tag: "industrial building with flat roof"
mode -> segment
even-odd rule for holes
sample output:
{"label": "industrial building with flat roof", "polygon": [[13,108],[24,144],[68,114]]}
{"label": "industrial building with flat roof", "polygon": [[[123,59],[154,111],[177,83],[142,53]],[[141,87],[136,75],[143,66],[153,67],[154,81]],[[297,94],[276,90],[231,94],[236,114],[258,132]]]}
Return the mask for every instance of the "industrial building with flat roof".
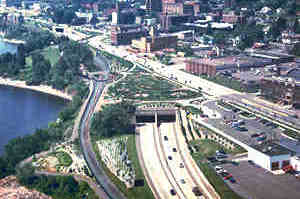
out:
{"label": "industrial building with flat roof", "polygon": [[201,74],[212,76],[216,75],[217,72],[227,70],[250,70],[250,68],[262,67],[268,65],[272,64],[272,60],[268,59],[264,59],[246,56],[241,56],[237,57],[229,56],[229,57],[208,58],[204,58],[198,59],[200,58],[194,58],[185,60],[186,65],[185,70],[188,72],[199,75],[203,75]]}
{"label": "industrial building with flat roof", "polygon": [[290,161],[292,152],[286,148],[280,145],[273,142],[268,142],[259,145],[255,145],[248,149],[248,159],[251,160],[258,165],[270,171],[278,170],[290,165]]}

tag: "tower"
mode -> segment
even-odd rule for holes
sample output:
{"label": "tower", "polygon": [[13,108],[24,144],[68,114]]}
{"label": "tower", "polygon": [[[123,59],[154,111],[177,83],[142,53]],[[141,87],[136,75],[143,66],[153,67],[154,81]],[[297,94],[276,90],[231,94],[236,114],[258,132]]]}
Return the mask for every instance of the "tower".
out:
{"label": "tower", "polygon": [[162,0],[146,0],[146,10],[149,12],[161,12],[162,10]]}

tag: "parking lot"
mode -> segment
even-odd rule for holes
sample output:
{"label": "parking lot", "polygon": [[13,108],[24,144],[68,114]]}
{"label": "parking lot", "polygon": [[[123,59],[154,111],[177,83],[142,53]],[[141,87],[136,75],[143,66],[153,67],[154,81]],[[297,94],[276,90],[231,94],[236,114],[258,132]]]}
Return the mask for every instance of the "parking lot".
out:
{"label": "parking lot", "polygon": [[[282,129],[271,125],[268,121],[266,121],[259,119],[248,119],[245,117],[241,117],[240,113],[227,110],[216,104],[216,101],[209,101],[205,103],[205,106],[217,113],[221,114],[221,118],[210,118],[205,120],[206,122],[219,129],[222,129],[223,132],[244,143],[248,145],[255,145],[261,143],[257,139],[257,137],[251,137],[251,135],[258,134],[264,132],[267,140],[274,140],[279,141],[282,145],[300,155],[300,145],[294,140],[288,138],[282,135]],[[224,116],[228,120],[233,120],[233,118],[236,120],[244,120],[245,124],[240,126],[246,127],[247,131],[240,131],[235,128],[232,128],[231,123],[225,124]]]}
{"label": "parking lot", "polygon": [[255,165],[248,163],[248,161],[242,161],[237,166],[230,163],[224,164],[221,166],[230,173],[231,173],[236,181],[236,183],[227,182],[230,187],[237,193],[245,198],[254,199],[300,199],[300,190],[299,192],[300,184],[300,179],[298,179],[294,176],[289,174],[280,175],[276,176],[272,174],[266,170]]}

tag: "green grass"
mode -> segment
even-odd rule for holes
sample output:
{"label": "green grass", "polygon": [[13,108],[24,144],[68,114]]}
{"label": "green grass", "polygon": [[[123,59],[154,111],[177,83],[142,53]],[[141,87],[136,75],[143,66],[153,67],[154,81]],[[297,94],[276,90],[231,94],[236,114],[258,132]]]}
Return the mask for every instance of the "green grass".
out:
{"label": "green grass", "polygon": [[199,115],[204,113],[203,112],[201,109],[196,108],[192,106],[185,106],[184,109],[189,112],[190,112],[195,115]]}
{"label": "green grass", "polygon": [[162,101],[164,100],[189,99],[194,98],[202,96],[200,92],[191,91],[191,90],[182,89],[181,86],[175,85],[164,79],[147,73],[134,72],[116,84],[110,87],[108,91],[108,95],[114,98],[119,99],[143,100],[145,101],[154,100],[158,100]]}
{"label": "green grass", "polygon": [[135,171],[136,177],[136,179],[143,179],[145,183],[143,187],[134,187],[132,190],[133,193],[132,198],[140,198],[142,197],[144,199],[154,199],[154,197],[150,188],[148,185],[146,180],[139,162],[137,153],[136,148],[135,139],[135,135],[130,135],[128,138],[127,149],[129,158],[132,162]]}
{"label": "green grass", "polygon": [[127,189],[124,183],[117,178],[106,166],[104,162],[101,159],[99,151],[96,142],[93,143],[93,148],[96,154],[97,159],[100,164],[101,162],[101,165],[104,171],[108,177],[109,177],[113,184],[115,184],[122,193],[129,199],[136,199],[140,198],[147,199],[154,199],[154,197],[146,181],[142,171],[140,167],[137,155],[136,147],[135,142],[135,136],[133,135],[129,135],[127,147],[128,152],[129,160],[131,160],[136,173],[136,178],[139,179],[144,179],[145,183],[144,187],[134,187],[130,189]]}
{"label": "green grass", "polygon": [[[52,47],[48,47],[42,50],[43,51],[39,50],[35,51],[30,54],[37,53],[42,53],[47,60],[49,60],[52,66],[56,64],[58,61],[60,56],[59,49],[57,48]],[[32,59],[31,55],[27,57],[26,58],[26,64],[29,68],[30,67],[32,66]]]}
{"label": "green grass", "polygon": [[235,153],[240,152],[240,149],[229,150],[222,147],[222,145],[221,145],[216,142],[212,140],[206,139],[202,140],[197,140],[189,142],[189,145],[193,146],[198,148],[198,151],[191,154],[193,158],[196,162],[200,169],[204,174],[208,180],[212,185],[220,196],[221,198],[228,199],[242,199],[242,197],[241,197],[231,190],[228,185],[224,182],[222,178],[216,174],[216,173],[208,164],[208,163],[203,162],[207,157],[215,155],[216,150],[218,150],[222,149],[227,153]]}
{"label": "green grass", "polygon": [[231,154],[236,154],[245,152],[245,150],[241,148],[237,147],[236,148],[231,150],[231,149],[224,148],[221,144],[218,143],[213,140],[208,139],[205,139],[201,140],[194,140],[189,142],[189,145],[193,146],[194,148],[198,148],[198,151],[192,154],[198,159],[196,160],[204,160],[208,157],[210,156],[214,156],[217,149],[218,150],[223,149],[226,153]]}
{"label": "green grass", "polygon": [[52,47],[48,47],[44,49],[42,53],[45,57],[45,58],[49,60],[52,66],[56,64],[58,62],[60,55],[59,49],[57,48]]}
{"label": "green grass", "polygon": [[55,154],[55,155],[57,158],[59,162],[59,163],[58,167],[59,166],[69,167],[72,163],[73,162],[71,156],[65,152],[58,152],[56,153]]}

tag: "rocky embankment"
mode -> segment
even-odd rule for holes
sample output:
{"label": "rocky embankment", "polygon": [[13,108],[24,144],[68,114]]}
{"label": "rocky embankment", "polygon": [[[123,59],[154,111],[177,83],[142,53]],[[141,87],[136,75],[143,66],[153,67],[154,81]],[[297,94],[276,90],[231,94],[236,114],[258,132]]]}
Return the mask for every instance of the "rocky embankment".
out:
{"label": "rocky embankment", "polygon": [[34,190],[27,189],[26,187],[20,185],[17,181],[15,176],[8,176],[8,177],[1,179],[0,180],[0,198],[3,199],[51,199],[51,197],[41,193]]}

